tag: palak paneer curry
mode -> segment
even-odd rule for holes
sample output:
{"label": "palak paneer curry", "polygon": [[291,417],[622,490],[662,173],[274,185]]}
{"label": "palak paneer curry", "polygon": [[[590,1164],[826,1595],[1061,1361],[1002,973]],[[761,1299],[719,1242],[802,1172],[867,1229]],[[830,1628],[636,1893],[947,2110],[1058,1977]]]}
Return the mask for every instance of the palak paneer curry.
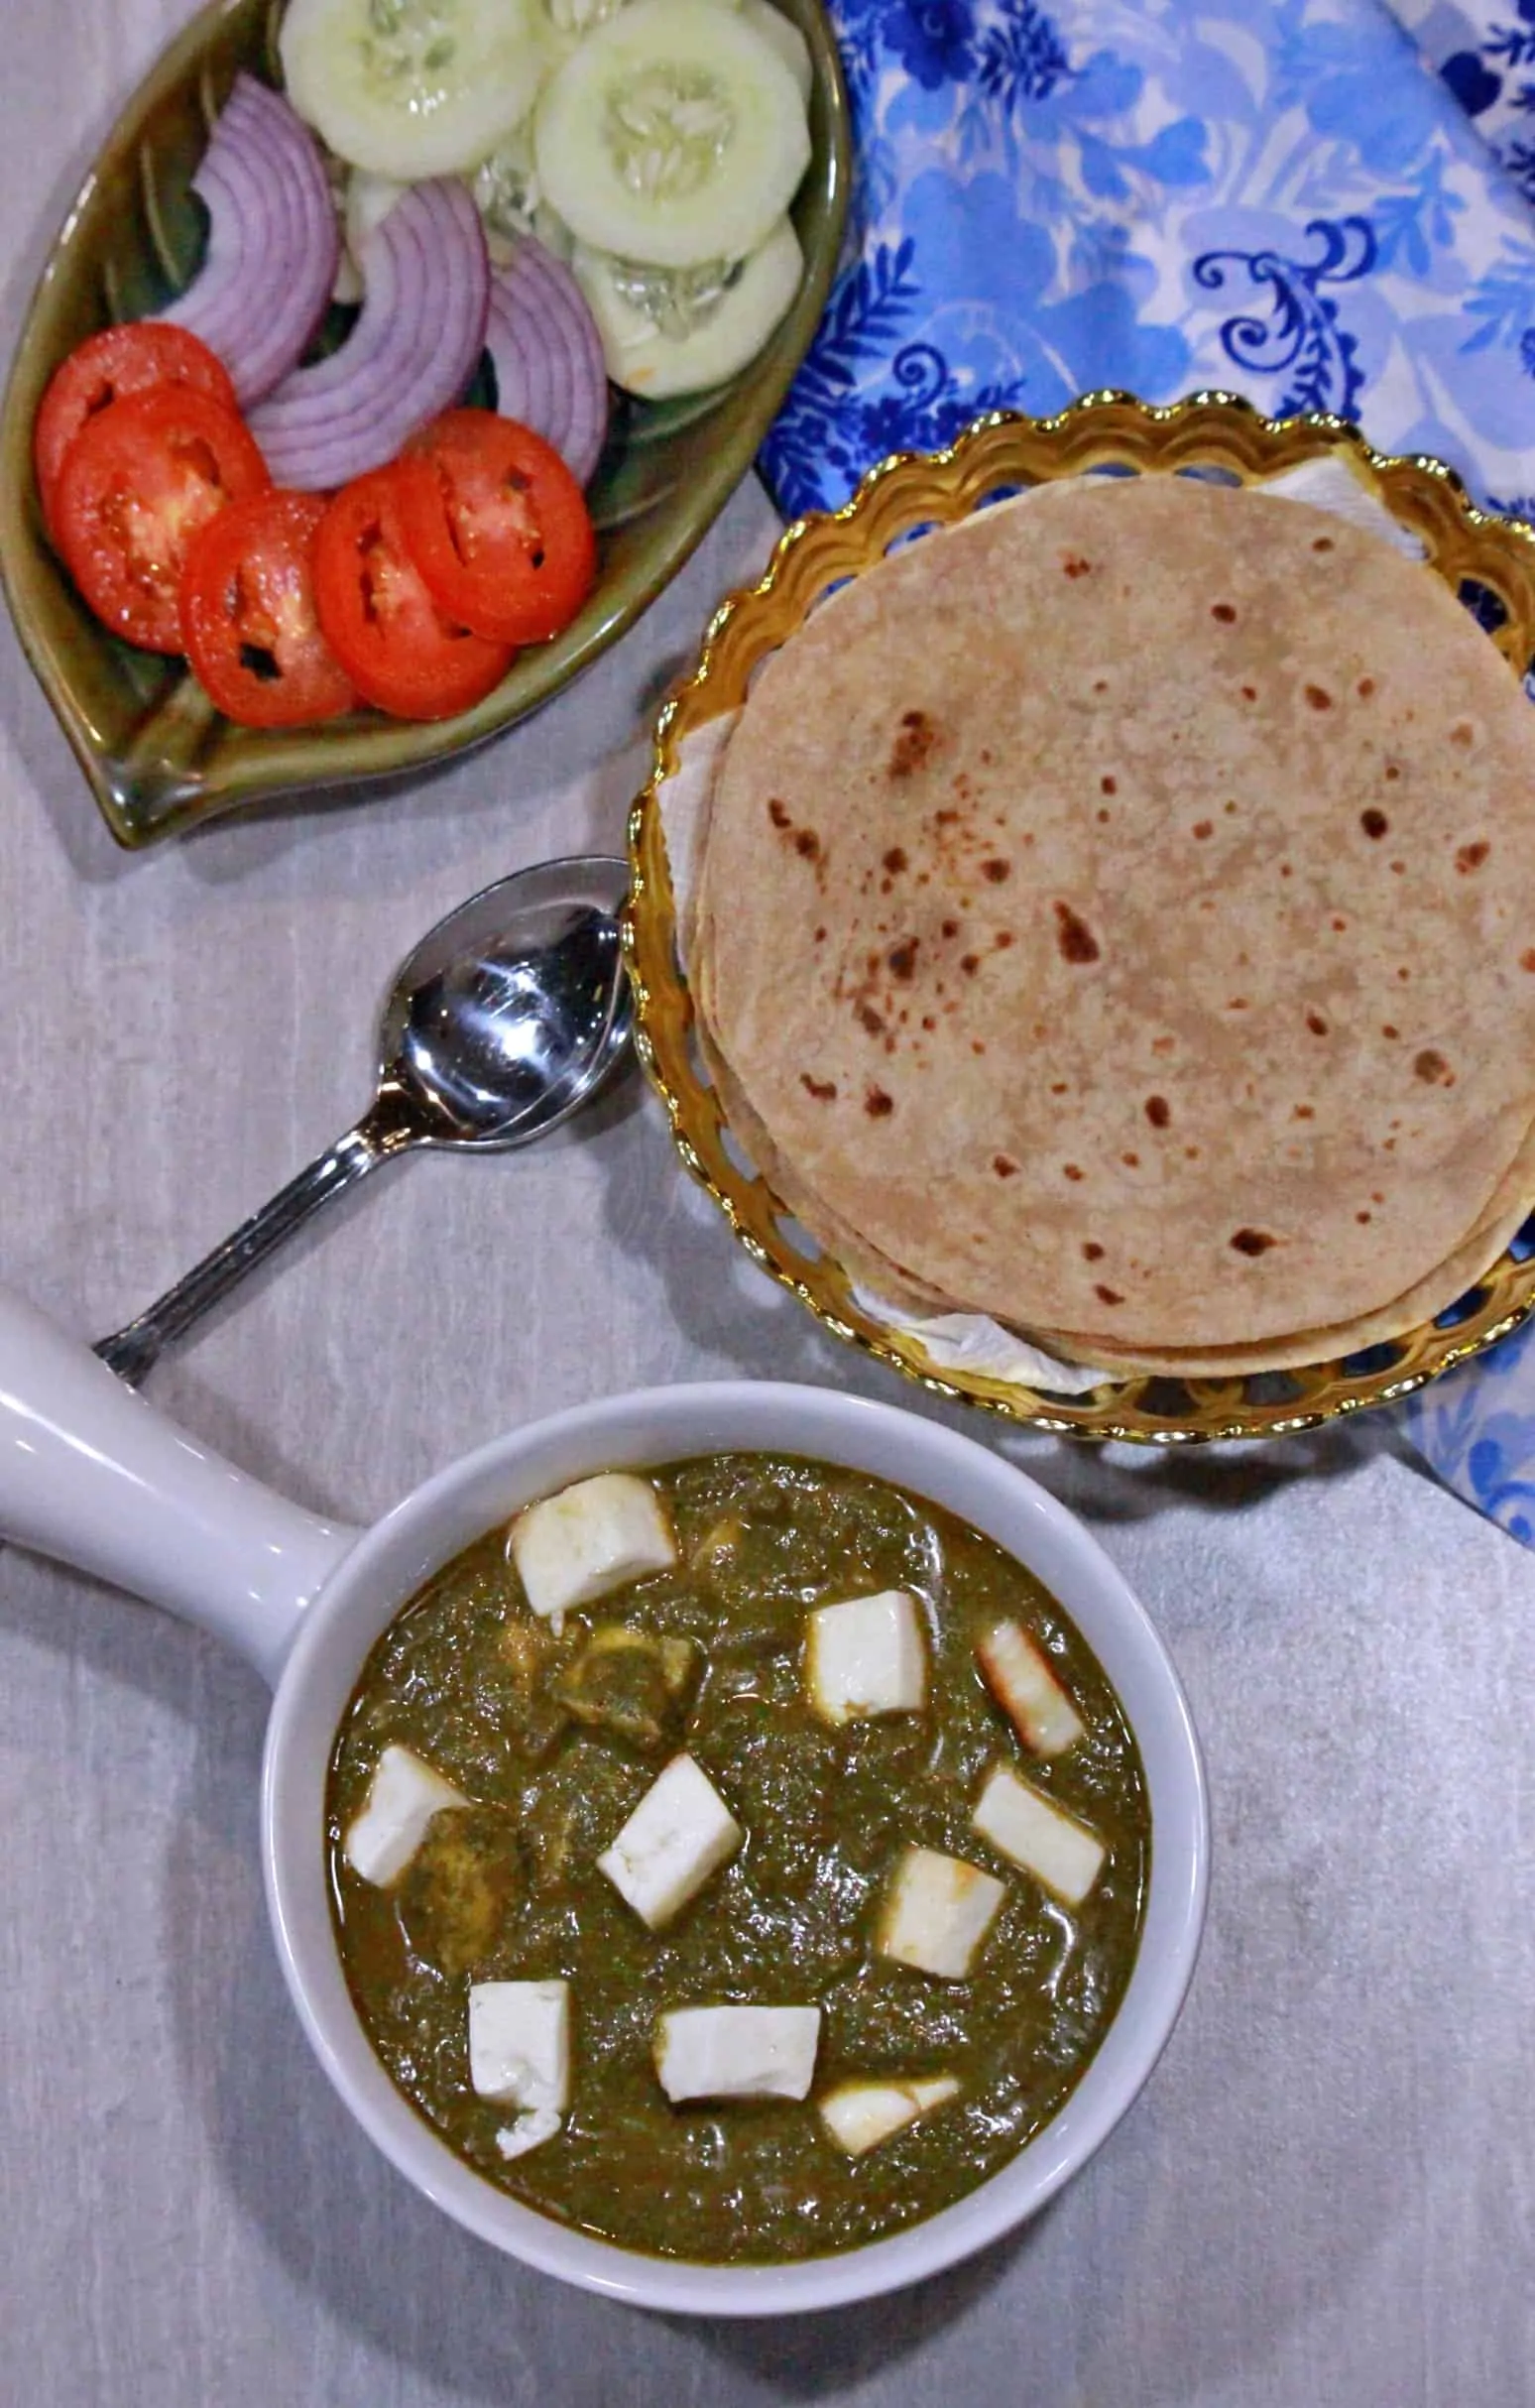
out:
{"label": "palak paneer curry", "polygon": [[733,1452],[577,1484],[462,1552],[399,1615],[370,1654],[340,1732],[329,1780],[328,1831],[339,1946],[359,2018],[398,2088],[456,2152],[493,2184],[562,2223],[646,2252],[730,2264],[800,2259],[869,2242],[939,2211],[997,2171],[1060,2108],[1097,2049],[1130,1977],[1147,1892],[1151,1840],[1145,1781],[1133,1739],[1109,1680],[1055,1602],[1017,1561],[943,1510],[870,1476],[791,1457]]}

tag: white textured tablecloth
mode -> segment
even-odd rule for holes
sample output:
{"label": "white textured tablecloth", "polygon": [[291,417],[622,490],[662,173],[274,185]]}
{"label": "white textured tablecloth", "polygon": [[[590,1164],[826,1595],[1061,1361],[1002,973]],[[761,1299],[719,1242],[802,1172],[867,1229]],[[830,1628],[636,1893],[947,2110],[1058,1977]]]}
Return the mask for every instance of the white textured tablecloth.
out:
{"label": "white textured tablecloth", "polygon": [[[1008,1439],[1007,1449],[1089,1518],[1161,1620],[1188,1682],[1210,1753],[1218,1853],[1209,1939],[1188,2011],[1140,2107],[1034,2230],[919,2293],[789,2330],[653,2323],[527,2276],[453,2228],[396,2178],[352,2127],[305,2051],[267,1942],[255,1834],[263,1694],[240,1665],[185,1629],[49,1567],[0,1554],[0,2401],[8,2408],[753,2408],[769,2401],[1048,2408],[1525,2408],[1535,2379],[1531,1696],[1535,1696],[1535,1559],[1408,1467],[1383,1420],[1269,1453],[1152,1459]],[[233,824],[133,861],[113,852],[9,633],[0,626],[0,954],[4,1032],[0,1274],[88,1335],[135,1310],[350,1120],[368,1092],[373,1008],[397,957],[433,916],[487,878],[555,850],[618,842],[647,710],[723,588],[760,558],[771,522],[753,488],[643,629],[584,684],[511,741],[408,797]],[[301,1501],[360,1518],[498,1426],[619,1385],[723,1373],[777,1374],[905,1393],[831,1341],[757,1273],[675,1169],[659,1113],[633,1085],[588,1123],[527,1159],[419,1162],[385,1174],[156,1378],[163,1405]],[[181,12],[171,0],[9,0],[0,105],[0,337],[8,348],[51,228],[124,92]]]}

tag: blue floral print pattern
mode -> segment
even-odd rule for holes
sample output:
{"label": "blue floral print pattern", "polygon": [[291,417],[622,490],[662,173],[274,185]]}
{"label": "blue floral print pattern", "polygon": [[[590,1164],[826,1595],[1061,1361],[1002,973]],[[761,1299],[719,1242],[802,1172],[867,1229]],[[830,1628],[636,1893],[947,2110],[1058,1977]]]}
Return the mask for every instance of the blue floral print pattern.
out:
{"label": "blue floral print pattern", "polygon": [[[838,505],[884,451],[940,442],[990,406],[1049,413],[1083,391],[1114,384],[1162,401],[1203,385],[1234,386],[1270,414],[1317,409],[1363,420],[1377,444],[1450,457],[1480,496],[1528,494],[1535,437],[1535,224],[1519,180],[1535,194],[1535,0],[830,0],[851,88],[858,162],[849,245],[826,317],[762,457],[769,487],[785,513]],[[1450,60],[1465,54],[1472,28],[1485,72],[1501,75],[1529,160],[1500,167],[1481,138],[1480,84]]]}
{"label": "blue floral print pattern", "polygon": [[1535,202],[1535,0],[1392,0],[1392,5],[1446,84],[1527,197]]}
{"label": "blue floral print pattern", "polygon": [[[1535,0],[829,0],[849,79],[858,160],[848,245],[824,319],[762,456],[768,485],[785,513],[841,505],[870,464],[894,449],[943,445],[975,415],[995,406],[1050,414],[1084,391],[1116,385],[1160,402],[1205,385],[1234,387],[1269,414],[1324,410],[1363,421],[1379,447],[1446,456],[1492,508],[1535,513]],[[1415,1444],[1449,1482],[1525,1543],[1535,1544],[1535,1328],[1412,1400],[1404,1416]]]}

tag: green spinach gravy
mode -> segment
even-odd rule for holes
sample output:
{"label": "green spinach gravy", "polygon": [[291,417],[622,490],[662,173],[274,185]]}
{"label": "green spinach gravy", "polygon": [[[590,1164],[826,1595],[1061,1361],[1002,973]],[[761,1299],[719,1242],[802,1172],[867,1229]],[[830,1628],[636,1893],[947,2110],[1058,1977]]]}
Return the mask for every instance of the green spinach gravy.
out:
{"label": "green spinach gravy", "polygon": [[[356,2009],[384,2066],[411,2104],[485,2179],[559,2222],[644,2252],[730,2263],[795,2260],[866,2243],[937,2212],[1001,2168],[1060,2107],[1089,2064],[1128,1983],[1146,1895],[1152,1844],[1143,1771],[1121,1706],[1102,1669],[1048,1592],[997,1546],[940,1509],[872,1478],[805,1460],[737,1452],[681,1462],[648,1474],[673,1529],[678,1561],[566,1616],[560,1634],[532,1613],[501,1530],[453,1560],[397,1618],[370,1654],[339,1734],[328,1788],[328,1837],[338,1941]],[[656,2075],[656,2019],[674,2008],[727,2002],[822,2009],[810,2096],[669,2102]],[[508,2112],[471,2088],[467,2025],[472,1983],[568,1982],[569,2106],[555,2134],[508,2162],[497,2142]],[[705,1772],[745,1834],[737,1852],[661,1931],[650,1930],[596,1864],[664,1765],[684,1749]],[[928,1661],[923,1708],[829,1724],[807,1697],[806,1616],[827,1603],[893,1590],[913,1598]],[[980,1866],[1006,1888],[964,1979],[941,1979],[882,1952],[882,1903],[912,1845]],[[1086,1898],[1071,1908],[980,1836],[970,1821],[980,1787],[1000,1761],[1091,1829],[1107,1852]],[[389,1885],[359,1878],[344,1851],[382,1749],[407,1746],[471,1802],[434,1815],[414,1856]],[[982,1678],[974,1647],[1002,1617],[1030,1634],[1080,1717],[1082,1732],[1062,1753],[1034,1756]],[[943,2102],[858,2155],[835,2143],[816,2102],[843,2083],[945,2077]]]}

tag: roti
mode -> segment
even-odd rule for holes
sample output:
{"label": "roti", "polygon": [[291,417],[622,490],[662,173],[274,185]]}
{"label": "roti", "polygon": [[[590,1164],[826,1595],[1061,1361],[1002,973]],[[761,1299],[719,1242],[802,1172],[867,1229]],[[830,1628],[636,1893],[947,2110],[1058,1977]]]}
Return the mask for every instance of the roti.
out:
{"label": "roti", "polygon": [[1076,1353],[1184,1359],[1266,1349],[1460,1292],[1522,1218],[1535,1100],[1535,769],[1519,683],[1442,581],[1374,537],[1300,503],[1164,476],[1065,484],[903,550],[847,588],[762,668],[730,739],[713,799],[690,969],[714,1049],[770,1153],[784,1199],[840,1256],[892,1266],[913,1296],[1058,1336]]}

